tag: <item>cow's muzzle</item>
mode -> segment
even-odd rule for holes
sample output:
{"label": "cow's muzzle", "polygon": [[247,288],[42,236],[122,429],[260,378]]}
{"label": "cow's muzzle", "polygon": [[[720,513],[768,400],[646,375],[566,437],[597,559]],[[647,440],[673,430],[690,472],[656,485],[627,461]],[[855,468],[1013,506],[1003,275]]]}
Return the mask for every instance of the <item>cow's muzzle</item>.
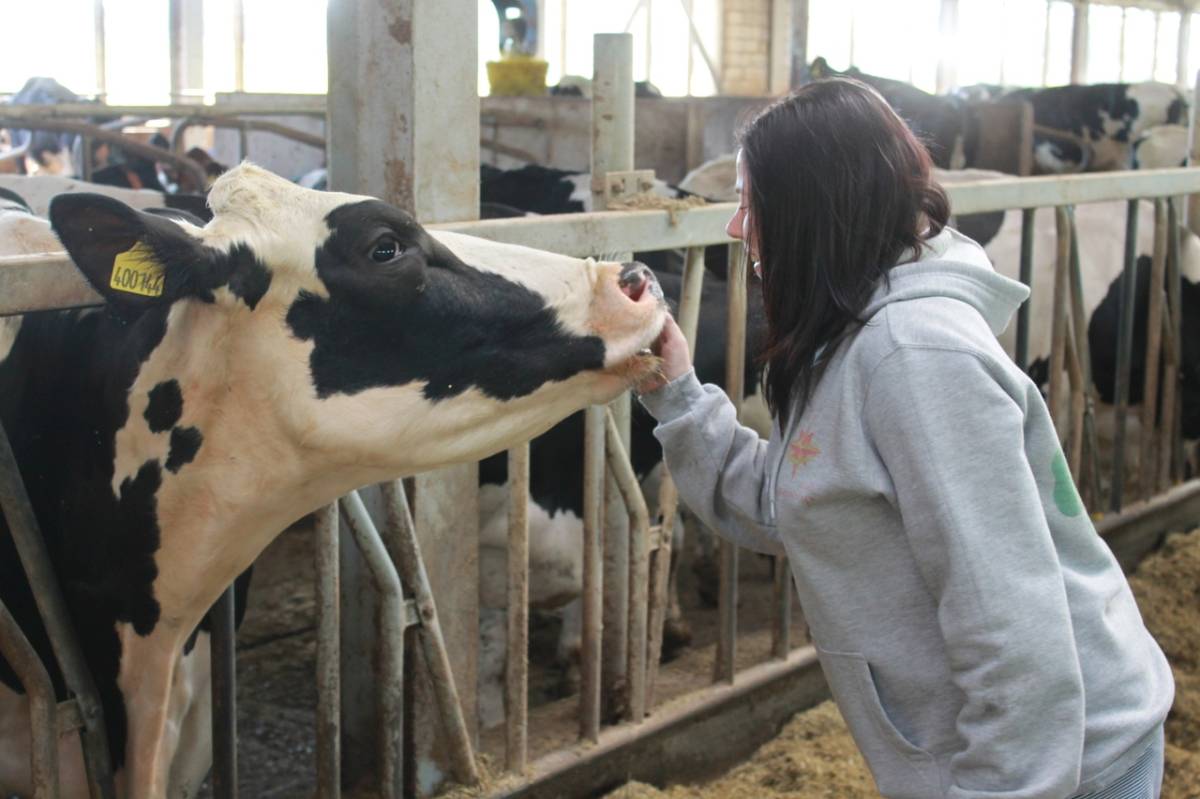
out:
{"label": "cow's muzzle", "polygon": [[621,291],[634,302],[639,302],[647,291],[656,299],[661,301],[663,297],[662,290],[652,270],[644,264],[635,261],[623,263],[618,282]]}

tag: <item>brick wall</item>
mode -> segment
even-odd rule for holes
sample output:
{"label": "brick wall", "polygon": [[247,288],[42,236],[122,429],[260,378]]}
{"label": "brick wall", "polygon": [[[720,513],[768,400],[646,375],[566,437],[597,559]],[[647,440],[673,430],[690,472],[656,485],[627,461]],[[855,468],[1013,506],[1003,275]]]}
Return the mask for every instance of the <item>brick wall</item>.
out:
{"label": "brick wall", "polygon": [[767,94],[770,71],[770,29],[772,0],[725,0],[723,9],[722,48],[721,52],[722,76],[721,93],[731,95],[753,96]]}

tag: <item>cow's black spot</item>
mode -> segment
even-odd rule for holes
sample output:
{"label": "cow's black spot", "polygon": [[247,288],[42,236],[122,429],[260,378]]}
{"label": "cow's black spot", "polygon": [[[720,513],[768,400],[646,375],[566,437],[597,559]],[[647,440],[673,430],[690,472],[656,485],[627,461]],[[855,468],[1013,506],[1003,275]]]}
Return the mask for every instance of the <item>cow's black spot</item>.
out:
{"label": "cow's black spot", "polygon": [[272,274],[245,244],[236,244],[225,257],[229,271],[228,285],[232,293],[244,301],[253,310],[271,285]]}
{"label": "cow's black spot", "polygon": [[176,473],[186,464],[191,462],[195,457],[201,445],[203,437],[200,431],[194,427],[176,428],[171,431],[169,453],[165,466],[168,471]]}
{"label": "cow's black spot", "polygon": [[[129,417],[128,395],[140,369],[164,336],[169,304],[142,310],[108,307],[98,312],[67,311],[26,315],[9,357],[0,364],[0,420],[8,431],[21,473],[103,707],[114,769],[125,762],[126,712],[116,680],[121,658],[115,624],[126,621],[145,634],[157,623],[159,609],[153,593],[154,555],[160,543],[155,500],[161,472],[157,461],[146,464],[112,491],[116,431],[125,425]],[[48,669],[59,699],[67,699],[66,688],[4,518],[0,518],[0,595]],[[9,665],[0,656],[0,683],[21,690]]]}
{"label": "cow's black spot", "polygon": [[[505,400],[529,394],[547,382],[565,380],[581,371],[603,368],[605,348],[601,338],[567,333],[537,293],[496,275],[471,268],[415,225],[406,215],[376,200],[340,206],[326,217],[333,234],[315,253],[316,270],[330,293],[327,299],[303,291],[289,310],[286,320],[296,337],[315,342],[309,365],[318,397],[357,393],[370,388],[424,381],[424,396],[432,401],[452,397],[474,387],[490,397]],[[385,234],[399,240],[402,253],[387,265],[374,264],[369,257],[374,240]]]}
{"label": "cow's black spot", "polygon": [[164,432],[172,428],[181,419],[183,400],[181,390],[177,381],[172,379],[158,383],[149,393],[149,400],[144,416],[151,431],[157,433]]}

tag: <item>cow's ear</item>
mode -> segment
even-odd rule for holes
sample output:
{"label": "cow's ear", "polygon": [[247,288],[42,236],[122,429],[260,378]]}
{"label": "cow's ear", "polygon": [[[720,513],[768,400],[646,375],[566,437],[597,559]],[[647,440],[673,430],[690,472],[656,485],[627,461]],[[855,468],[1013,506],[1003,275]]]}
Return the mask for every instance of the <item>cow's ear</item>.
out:
{"label": "cow's ear", "polygon": [[209,270],[208,255],[201,243],[173,221],[135,210],[115,199],[98,194],[74,193],[55,196],[48,209],[52,226],[71,258],[92,286],[110,302],[131,308],[143,308],[173,301],[184,296],[204,293]]}

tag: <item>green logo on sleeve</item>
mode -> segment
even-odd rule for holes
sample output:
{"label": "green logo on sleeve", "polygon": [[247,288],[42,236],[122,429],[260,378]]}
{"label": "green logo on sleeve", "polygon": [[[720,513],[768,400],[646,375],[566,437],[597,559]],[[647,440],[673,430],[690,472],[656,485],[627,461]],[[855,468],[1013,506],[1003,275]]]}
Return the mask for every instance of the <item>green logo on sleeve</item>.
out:
{"label": "green logo on sleeve", "polygon": [[1052,469],[1055,480],[1053,495],[1055,504],[1060,513],[1068,517],[1074,517],[1082,514],[1084,510],[1083,505],[1071,475],[1063,452],[1059,448],[1052,463]]}

